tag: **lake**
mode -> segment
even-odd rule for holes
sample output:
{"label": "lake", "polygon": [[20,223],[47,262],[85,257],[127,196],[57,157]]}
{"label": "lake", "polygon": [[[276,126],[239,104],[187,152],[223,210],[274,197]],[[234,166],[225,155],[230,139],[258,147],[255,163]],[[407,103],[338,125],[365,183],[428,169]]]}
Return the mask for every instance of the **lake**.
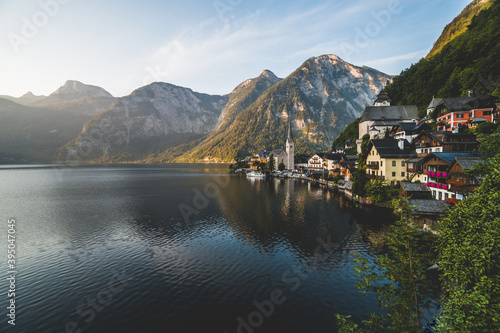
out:
{"label": "lake", "polygon": [[[356,280],[353,270],[356,252],[372,258],[383,249],[383,236],[392,220],[390,212],[373,208],[359,209],[343,196],[301,180],[251,180],[239,175],[229,175],[227,166],[185,165],[168,166],[32,167],[3,166],[0,170],[0,195],[2,248],[7,249],[8,219],[15,220],[16,271],[15,294],[15,328],[6,331],[28,332],[335,332],[335,313],[350,314],[359,322],[369,312],[378,312],[375,297],[362,297],[354,287]],[[6,305],[9,282],[4,277],[0,283],[2,311],[0,322],[1,331],[9,327]],[[0,255],[2,267],[6,267],[7,251],[3,250]]]}

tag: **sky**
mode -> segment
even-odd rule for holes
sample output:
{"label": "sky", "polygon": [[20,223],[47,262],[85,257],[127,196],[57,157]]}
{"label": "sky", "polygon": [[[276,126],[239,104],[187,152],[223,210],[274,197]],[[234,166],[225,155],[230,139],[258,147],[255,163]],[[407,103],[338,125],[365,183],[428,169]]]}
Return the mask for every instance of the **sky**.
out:
{"label": "sky", "polygon": [[470,0],[331,0],[325,1],[285,0],[139,0],[0,0],[0,95],[20,96],[30,90],[37,95],[49,95],[68,80],[75,80],[102,87],[117,97],[128,95],[134,90],[150,83],[160,81],[191,88],[195,91],[210,94],[228,94],[242,81],[259,76],[264,69],[272,70],[278,77],[286,77],[310,57],[326,54],[335,54],[347,62],[359,66],[365,65],[395,76],[426,55],[446,25],[467,6]]}

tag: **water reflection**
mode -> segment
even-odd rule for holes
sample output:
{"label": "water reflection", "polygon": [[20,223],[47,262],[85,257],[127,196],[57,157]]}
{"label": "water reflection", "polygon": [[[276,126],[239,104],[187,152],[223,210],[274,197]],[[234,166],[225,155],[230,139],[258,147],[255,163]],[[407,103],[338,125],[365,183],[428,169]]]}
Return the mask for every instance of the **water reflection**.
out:
{"label": "water reflection", "polygon": [[[288,291],[288,300],[260,331],[264,332],[289,331],[313,332],[331,330],[334,324],[333,313],[353,313],[358,320],[367,312],[376,311],[375,300],[361,298],[353,287],[355,280],[352,271],[353,252],[363,252],[370,256],[383,249],[382,235],[391,218],[385,211],[359,210],[341,195],[299,180],[249,180],[242,176],[228,174],[225,168],[179,165],[164,167],[137,167],[73,168],[61,174],[59,169],[25,170],[2,170],[0,178],[5,190],[0,196],[2,207],[9,207],[22,224],[18,232],[23,245],[20,258],[23,274],[20,286],[25,331],[63,331],[65,322],[70,319],[81,323],[76,311],[80,302],[105,287],[115,270],[127,277],[127,287],[112,304],[83,330],[91,332],[130,331],[152,332],[167,329],[171,331],[195,331],[202,322],[206,331],[236,331],[236,318],[252,311],[253,301],[267,298],[273,289],[278,288]],[[308,276],[297,290],[292,292],[282,276],[293,267]],[[318,238],[340,245],[335,252],[322,257],[317,254]],[[187,221],[180,208],[184,204],[196,210]],[[211,184],[219,184],[218,190],[207,196],[204,189]],[[203,206],[194,201],[199,193],[206,195]],[[6,289],[2,280],[0,288]]]}

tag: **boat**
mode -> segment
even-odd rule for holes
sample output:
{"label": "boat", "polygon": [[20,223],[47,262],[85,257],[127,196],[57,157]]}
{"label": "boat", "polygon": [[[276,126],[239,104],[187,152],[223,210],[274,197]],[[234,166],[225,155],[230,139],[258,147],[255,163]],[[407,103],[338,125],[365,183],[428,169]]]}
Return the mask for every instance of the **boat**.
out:
{"label": "boat", "polygon": [[246,176],[250,178],[265,178],[266,176],[266,175],[260,172],[254,171],[252,171],[246,174]]}

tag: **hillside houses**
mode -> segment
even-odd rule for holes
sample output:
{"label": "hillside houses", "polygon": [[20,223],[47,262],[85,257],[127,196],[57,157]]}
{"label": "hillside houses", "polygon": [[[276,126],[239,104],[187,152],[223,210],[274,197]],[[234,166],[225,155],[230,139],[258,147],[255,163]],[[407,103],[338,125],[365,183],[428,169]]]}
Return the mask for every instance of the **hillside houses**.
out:
{"label": "hillside houses", "polygon": [[359,123],[359,136],[357,141],[358,155],[361,151],[361,145],[363,136],[367,134],[370,135],[370,139],[383,139],[387,132],[390,132],[402,123],[416,123],[419,119],[418,114],[418,110],[415,105],[405,106],[392,106],[390,99],[385,91],[381,91],[376,100],[373,106],[367,106]]}

